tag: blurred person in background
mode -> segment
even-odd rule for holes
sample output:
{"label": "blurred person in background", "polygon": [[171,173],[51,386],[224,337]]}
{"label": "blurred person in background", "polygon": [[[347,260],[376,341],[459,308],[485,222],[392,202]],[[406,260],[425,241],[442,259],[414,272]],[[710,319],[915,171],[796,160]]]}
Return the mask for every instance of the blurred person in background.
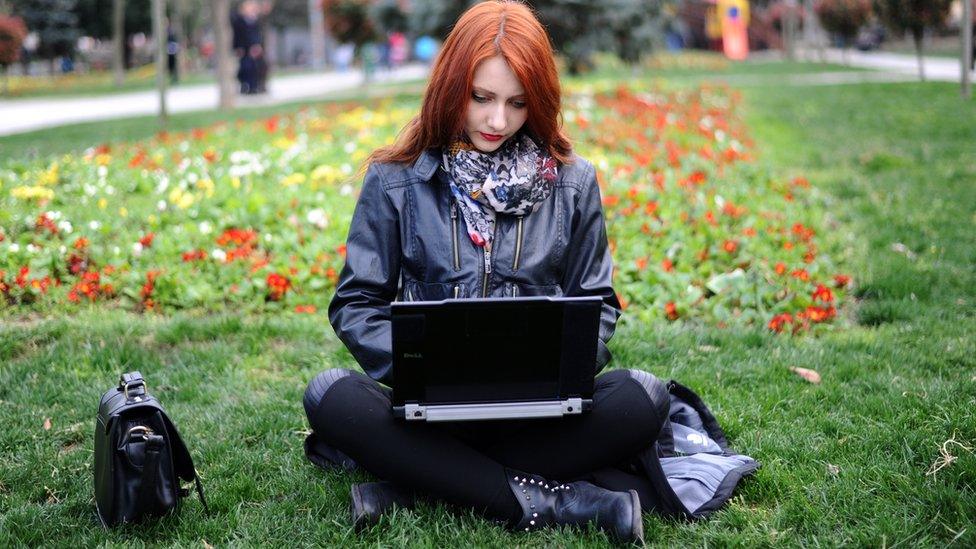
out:
{"label": "blurred person in background", "polygon": [[233,35],[233,47],[239,60],[239,68],[237,74],[237,78],[240,84],[240,92],[246,95],[260,93],[260,65],[263,61],[263,40],[259,21],[260,7],[254,0],[246,0],[240,4],[237,12],[233,14],[231,20]]}

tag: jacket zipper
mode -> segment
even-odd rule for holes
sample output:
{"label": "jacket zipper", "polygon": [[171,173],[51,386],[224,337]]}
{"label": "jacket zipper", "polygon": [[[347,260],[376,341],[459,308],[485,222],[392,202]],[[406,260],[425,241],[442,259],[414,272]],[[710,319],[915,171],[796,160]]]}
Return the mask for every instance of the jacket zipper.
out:
{"label": "jacket zipper", "polygon": [[453,292],[453,298],[456,299],[458,298],[459,294],[459,285],[454,285]]}
{"label": "jacket zipper", "polygon": [[482,291],[482,297],[487,297],[488,293],[488,288],[489,276],[491,272],[491,247],[497,235],[497,228],[498,220],[496,219],[495,227],[493,231],[492,238],[483,248],[485,265],[483,278]]}
{"label": "jacket zipper", "polygon": [[513,272],[518,270],[520,255],[522,241],[523,229],[522,225],[523,223],[523,216],[518,216],[517,227],[517,234],[515,251],[513,264],[512,268]]}
{"label": "jacket zipper", "polygon": [[454,270],[459,272],[460,268],[459,245],[457,233],[458,232],[457,225],[457,207],[456,203],[452,203],[451,213],[452,231],[452,246],[454,265]]}

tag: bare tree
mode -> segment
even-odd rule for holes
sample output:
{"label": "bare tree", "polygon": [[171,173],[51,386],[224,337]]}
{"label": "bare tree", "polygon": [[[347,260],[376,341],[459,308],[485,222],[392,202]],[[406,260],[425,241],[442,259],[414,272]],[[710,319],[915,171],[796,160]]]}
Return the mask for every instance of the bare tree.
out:
{"label": "bare tree", "polygon": [[112,33],[113,41],[112,46],[113,50],[112,61],[112,66],[115,86],[122,86],[125,77],[124,56],[124,50],[126,37],[124,25],[125,9],[125,0],[113,0],[112,7]]}
{"label": "bare tree", "polygon": [[217,79],[219,90],[219,105],[222,110],[233,110],[236,93],[233,64],[231,56],[230,0],[212,0],[211,2],[215,41],[213,54],[216,58]]}
{"label": "bare tree", "polygon": [[951,4],[951,0],[874,0],[877,13],[890,29],[898,33],[910,32],[915,44],[920,80],[925,81],[925,74],[923,48],[923,40],[926,29],[940,26],[945,22],[949,14]]}

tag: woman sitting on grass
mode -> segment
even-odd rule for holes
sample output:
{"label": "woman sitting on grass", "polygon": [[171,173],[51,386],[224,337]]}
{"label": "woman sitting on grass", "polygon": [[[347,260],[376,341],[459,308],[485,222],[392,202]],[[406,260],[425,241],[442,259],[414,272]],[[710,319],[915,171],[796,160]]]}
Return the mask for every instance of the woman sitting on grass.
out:
{"label": "woman sitting on grass", "polygon": [[[603,299],[596,371],[611,359],[607,347],[621,309],[611,284],[612,266],[596,173],[591,163],[574,155],[560,124],[560,87],[549,37],[529,8],[519,3],[502,1],[477,4],[461,16],[434,64],[420,114],[407,125],[394,145],[373,152],[348,235],[346,263],[328,312],[335,331],[368,375],[338,368],[323,372],[310,383],[303,402],[313,432],[307,447],[312,460],[355,463],[384,481],[352,486],[353,519],[357,527],[373,523],[392,504],[410,505],[415,493],[474,510],[523,532],[553,525],[595,523],[615,539],[633,541],[642,538],[641,501],[626,480],[609,489],[592,484],[597,472],[618,464],[652,444],[668,414],[668,389],[648,372],[618,369],[596,377],[592,412],[574,418],[449,424],[408,424],[391,414],[391,370],[391,301],[538,295],[598,296]],[[483,345],[505,345],[485,337]]]}

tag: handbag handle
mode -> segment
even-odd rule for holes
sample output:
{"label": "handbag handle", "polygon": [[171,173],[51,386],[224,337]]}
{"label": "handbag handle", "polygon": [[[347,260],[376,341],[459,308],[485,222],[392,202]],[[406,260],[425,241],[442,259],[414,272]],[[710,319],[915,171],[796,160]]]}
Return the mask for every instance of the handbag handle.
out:
{"label": "handbag handle", "polygon": [[123,373],[120,378],[119,389],[124,394],[126,401],[130,402],[148,394],[148,389],[145,381],[141,373],[137,371],[127,373]]}

